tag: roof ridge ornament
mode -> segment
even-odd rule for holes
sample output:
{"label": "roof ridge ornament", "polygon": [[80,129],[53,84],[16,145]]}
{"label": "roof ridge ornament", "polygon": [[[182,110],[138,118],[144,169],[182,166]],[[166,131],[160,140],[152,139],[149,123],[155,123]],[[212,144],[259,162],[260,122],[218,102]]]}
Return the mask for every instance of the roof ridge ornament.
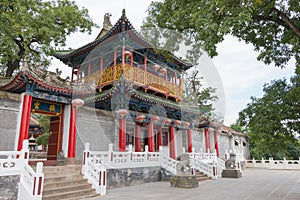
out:
{"label": "roof ridge ornament", "polygon": [[25,71],[29,70],[28,64],[26,60],[24,58],[23,64],[21,70],[22,71],[24,72]]}
{"label": "roof ridge ornament", "polygon": [[103,29],[110,30],[112,27],[111,19],[110,18],[112,15],[109,13],[105,13],[104,18],[103,25]]}
{"label": "roof ridge ornament", "polygon": [[125,7],[122,11],[122,18],[124,19],[126,16]]}

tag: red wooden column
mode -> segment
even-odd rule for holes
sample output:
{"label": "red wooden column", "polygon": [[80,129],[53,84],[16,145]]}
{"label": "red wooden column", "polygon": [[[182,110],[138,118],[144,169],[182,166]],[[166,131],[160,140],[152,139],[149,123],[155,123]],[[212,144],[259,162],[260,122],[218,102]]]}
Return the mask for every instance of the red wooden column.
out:
{"label": "red wooden column", "polygon": [[188,142],[188,153],[191,153],[192,151],[192,133],[191,129],[189,129],[187,130]]}
{"label": "red wooden column", "polygon": [[119,118],[119,151],[125,151],[126,149],[126,122],[125,118],[121,118],[120,120]]}
{"label": "red wooden column", "polygon": [[170,137],[169,138],[170,152],[170,156],[172,159],[176,159],[175,148],[175,133],[174,126],[170,126],[169,129],[169,133]]}
{"label": "red wooden column", "polygon": [[206,146],[205,152],[208,153],[209,153],[210,149],[210,141],[208,128],[206,128],[204,129],[205,141],[205,148]]}
{"label": "red wooden column", "polygon": [[214,131],[214,138],[215,146],[217,157],[219,157],[219,152],[218,137],[218,131],[216,128]]}
{"label": "red wooden column", "polygon": [[23,139],[24,140],[28,139],[29,124],[30,120],[31,107],[32,101],[32,96],[25,94],[23,97],[22,109],[22,113],[21,117],[20,126],[19,137],[17,150],[20,151],[22,148]]}
{"label": "red wooden column", "polygon": [[157,138],[158,148],[163,145],[162,142],[162,127],[160,126],[158,127]]}
{"label": "red wooden column", "polygon": [[136,124],[135,125],[135,152],[140,152],[141,150],[140,134],[140,126]]}
{"label": "red wooden column", "polygon": [[153,122],[150,122],[148,125],[148,144],[149,152],[154,152],[154,144],[153,129]]}
{"label": "red wooden column", "polygon": [[77,111],[76,106],[71,105],[70,120],[69,136],[68,151],[68,158],[75,158],[76,141],[76,137],[77,121]]}
{"label": "red wooden column", "polygon": [[119,118],[119,151],[126,151],[126,116],[128,111],[125,109],[120,109],[118,110]]}

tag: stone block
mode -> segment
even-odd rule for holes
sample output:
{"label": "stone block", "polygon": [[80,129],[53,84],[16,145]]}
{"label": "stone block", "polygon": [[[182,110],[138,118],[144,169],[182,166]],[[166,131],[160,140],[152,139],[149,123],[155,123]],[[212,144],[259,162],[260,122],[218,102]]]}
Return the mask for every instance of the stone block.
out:
{"label": "stone block", "polygon": [[197,176],[189,175],[172,175],[170,179],[170,183],[171,187],[188,188],[194,188],[199,187],[199,183],[196,177]]}
{"label": "stone block", "polygon": [[227,178],[238,178],[242,177],[242,174],[240,170],[230,169],[224,169],[222,172],[222,177]]}

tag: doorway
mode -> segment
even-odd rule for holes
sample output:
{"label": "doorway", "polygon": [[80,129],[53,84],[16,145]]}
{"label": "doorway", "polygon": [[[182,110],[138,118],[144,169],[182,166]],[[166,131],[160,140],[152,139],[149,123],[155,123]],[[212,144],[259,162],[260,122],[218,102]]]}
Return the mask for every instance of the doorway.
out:
{"label": "doorway", "polygon": [[56,164],[57,155],[61,151],[62,147],[62,141],[63,119],[63,104],[59,104],[42,100],[34,99],[32,103],[32,107],[31,111],[29,132],[28,136],[30,153],[30,161],[43,161],[47,164],[52,165]]}

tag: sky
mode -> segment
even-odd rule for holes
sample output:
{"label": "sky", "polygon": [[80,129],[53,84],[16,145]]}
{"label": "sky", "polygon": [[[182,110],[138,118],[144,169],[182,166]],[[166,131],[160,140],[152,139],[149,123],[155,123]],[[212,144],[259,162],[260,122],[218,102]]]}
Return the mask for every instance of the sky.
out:
{"label": "sky", "polygon": [[[217,93],[219,100],[214,105],[217,112],[224,116],[224,124],[228,126],[236,121],[239,112],[246,107],[247,103],[250,103],[250,96],[261,97],[263,94],[262,89],[264,84],[276,79],[280,79],[284,77],[288,79],[294,72],[294,63],[290,62],[283,70],[272,65],[266,65],[262,62],[256,59],[258,53],[254,51],[253,46],[237,39],[232,36],[226,36],[225,40],[217,46],[218,56],[211,59],[205,54],[201,57],[197,67],[203,76],[207,85],[217,89]],[[67,40],[65,49],[72,48],[72,49],[80,47],[92,41],[96,38],[102,27],[104,13],[111,13],[111,22],[114,25],[121,15],[125,7],[127,17],[137,31],[147,15],[147,9],[151,1],[147,0],[113,0],[109,1],[99,0],[76,0],[77,6],[87,8],[90,16],[94,22],[98,24],[101,28],[94,28],[91,35],[84,33],[73,33]],[[51,65],[50,70],[54,70],[62,67],[64,76],[70,76],[71,72],[70,68],[65,67],[64,64],[54,58]]]}

